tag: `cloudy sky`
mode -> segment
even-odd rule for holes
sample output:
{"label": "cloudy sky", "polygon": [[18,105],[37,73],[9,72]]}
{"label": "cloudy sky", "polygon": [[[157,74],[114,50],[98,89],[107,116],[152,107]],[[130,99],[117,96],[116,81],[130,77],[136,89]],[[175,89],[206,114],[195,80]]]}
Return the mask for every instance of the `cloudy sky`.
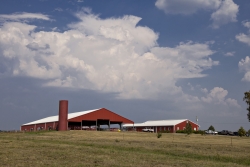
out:
{"label": "cloudy sky", "polygon": [[246,105],[243,101],[244,92],[250,90],[250,1],[234,0],[166,0],[145,1],[117,0],[100,1],[84,0],[25,1],[3,0],[0,7],[0,129],[19,129],[20,125],[29,122],[58,113],[58,101],[62,99],[69,99],[69,112],[74,112],[99,108],[107,108],[138,123],[150,120],[177,119],[188,119],[195,121],[197,116],[202,129],[206,129],[212,124],[217,131],[225,129],[235,131],[241,126],[248,130],[250,125],[247,119]]}

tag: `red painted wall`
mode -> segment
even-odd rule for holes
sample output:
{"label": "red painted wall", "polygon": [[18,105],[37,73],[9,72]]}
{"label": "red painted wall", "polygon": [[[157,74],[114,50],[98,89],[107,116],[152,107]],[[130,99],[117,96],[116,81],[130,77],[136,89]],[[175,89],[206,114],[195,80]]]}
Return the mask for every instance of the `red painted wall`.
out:
{"label": "red painted wall", "polygon": [[[74,118],[68,120],[68,122],[80,122],[83,120],[88,120],[95,121],[98,119],[110,120],[112,122],[132,123],[133,124],[134,122],[115,113],[111,111],[104,108],[98,110],[81,116]],[[33,128],[33,130],[37,129],[37,127],[43,127],[44,131],[45,129],[45,125],[44,123],[42,124],[37,124],[35,128],[35,125],[25,125],[21,126],[21,131],[24,131],[26,128],[26,131],[31,131],[31,128]],[[55,122],[55,126],[53,128],[54,122],[50,122],[52,123],[46,123],[46,130],[48,130],[48,127],[51,126],[52,126],[52,129],[56,129],[58,122]]]}
{"label": "red painted wall", "polygon": [[61,131],[66,131],[68,128],[68,101],[66,100],[60,100],[59,103],[59,119],[58,130]]}
{"label": "red painted wall", "polygon": [[[179,130],[183,130],[184,130],[186,126],[186,123],[188,122],[184,121],[176,125],[175,126],[175,131],[177,131],[178,129],[179,126]],[[196,127],[196,131],[199,130],[199,126],[196,124],[188,120],[186,121],[189,121],[191,123],[192,129],[193,130],[195,130],[194,127],[195,129]]]}
{"label": "red painted wall", "polygon": [[[141,132],[142,132],[142,129],[147,128],[145,127],[154,129],[154,132],[158,132],[163,131],[161,132],[166,131],[168,131],[172,133],[173,133],[173,126],[164,126],[150,127],[147,126],[143,127],[136,127],[136,131]],[[132,128],[131,129],[132,131]]]}
{"label": "red painted wall", "polygon": [[[179,130],[184,130],[184,129],[186,126],[186,121],[184,121],[174,126],[165,126],[149,127],[148,126],[142,127],[135,127],[136,129],[136,131],[141,132],[143,131],[141,130],[147,127],[148,128],[153,128],[154,130],[154,132],[158,132],[162,131],[162,132],[166,131],[170,131],[172,133],[176,131],[177,131],[177,127],[179,127]],[[192,128],[192,130],[195,130],[194,128],[196,128],[196,132],[198,129],[199,131],[199,126],[196,124],[188,120],[191,124]],[[128,130],[133,130],[133,128],[128,128]]]}
{"label": "red painted wall", "polygon": [[51,126],[53,131],[54,130],[55,130],[58,124],[58,122],[53,123],[55,122],[53,122],[49,122],[51,123],[46,123],[46,126],[45,123],[40,124],[26,125],[21,126],[21,131],[26,131],[24,130],[29,131],[37,131],[38,126],[39,127],[43,127],[42,131],[43,130],[49,130],[49,126]]}
{"label": "red painted wall", "polygon": [[113,122],[132,123],[133,124],[134,122],[115,113],[111,111],[104,108],[98,110],[81,116],[67,120],[70,122],[81,122],[82,120],[86,120],[97,121],[95,120],[99,119],[109,120]]}

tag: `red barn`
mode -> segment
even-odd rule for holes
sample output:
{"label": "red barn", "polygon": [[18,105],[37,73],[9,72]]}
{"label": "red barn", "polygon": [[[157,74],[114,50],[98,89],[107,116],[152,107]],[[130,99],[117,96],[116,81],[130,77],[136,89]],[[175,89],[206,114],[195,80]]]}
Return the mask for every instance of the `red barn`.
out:
{"label": "red barn", "polygon": [[[83,129],[80,127],[90,128],[91,126],[100,127],[100,125],[107,125],[109,128],[111,124],[119,124],[121,129],[122,124],[133,124],[134,122],[111,111],[104,108],[100,108],[102,109],[97,109],[91,110],[72,113],[68,113],[68,129],[76,130],[79,129],[77,130]],[[25,124],[24,123],[21,127],[21,131],[29,131],[44,130],[48,130],[57,129],[58,123],[58,115],[54,116],[48,117]]]}
{"label": "red barn", "polygon": [[177,131],[178,130],[184,130],[186,126],[186,125],[189,121],[192,127],[192,130],[196,131],[199,129],[199,125],[187,119],[182,119],[180,120],[167,120],[151,121],[147,121],[143,123],[129,124],[125,124],[122,126],[126,128],[129,130],[135,129],[135,130],[140,132],[141,131],[145,128],[152,129],[155,131],[153,132],[168,131],[172,133]]}

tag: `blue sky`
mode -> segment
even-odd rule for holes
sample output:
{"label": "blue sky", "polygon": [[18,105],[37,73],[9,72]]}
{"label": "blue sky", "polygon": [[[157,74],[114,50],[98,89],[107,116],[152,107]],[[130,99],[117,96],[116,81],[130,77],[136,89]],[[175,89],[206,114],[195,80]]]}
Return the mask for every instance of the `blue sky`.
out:
{"label": "blue sky", "polygon": [[0,129],[18,129],[20,125],[37,119],[58,114],[58,101],[62,99],[69,99],[69,112],[74,112],[104,107],[124,116],[138,123],[150,120],[175,119],[189,119],[194,121],[197,115],[202,129],[207,129],[211,124],[218,130],[228,129],[234,131],[243,126],[246,130],[250,129],[250,124],[247,119],[246,104],[242,101],[244,92],[249,90],[250,74],[250,15],[249,11],[250,2],[237,0],[164,0],[146,1],[142,0],[134,1],[127,0],[119,1],[96,1],[86,0],[64,1],[60,0],[50,1],[43,0],[37,1],[6,1],[1,1],[0,10],[0,83]]}

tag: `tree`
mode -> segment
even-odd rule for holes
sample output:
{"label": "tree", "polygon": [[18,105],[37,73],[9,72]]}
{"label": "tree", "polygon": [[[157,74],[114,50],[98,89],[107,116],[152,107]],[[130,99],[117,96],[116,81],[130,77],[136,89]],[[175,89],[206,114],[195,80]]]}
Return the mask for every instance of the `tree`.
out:
{"label": "tree", "polygon": [[246,135],[246,132],[243,127],[239,127],[241,128],[238,130],[239,137],[240,135],[241,137]]}
{"label": "tree", "polygon": [[215,129],[212,125],[207,129],[210,130],[215,131]]}
{"label": "tree", "polygon": [[247,116],[248,116],[249,123],[250,121],[250,91],[246,92],[244,94],[243,102],[244,100],[247,104],[248,106],[247,110],[248,112]]}
{"label": "tree", "polygon": [[187,122],[186,125],[185,129],[185,133],[189,134],[188,135],[192,133],[192,126],[190,122]]}

